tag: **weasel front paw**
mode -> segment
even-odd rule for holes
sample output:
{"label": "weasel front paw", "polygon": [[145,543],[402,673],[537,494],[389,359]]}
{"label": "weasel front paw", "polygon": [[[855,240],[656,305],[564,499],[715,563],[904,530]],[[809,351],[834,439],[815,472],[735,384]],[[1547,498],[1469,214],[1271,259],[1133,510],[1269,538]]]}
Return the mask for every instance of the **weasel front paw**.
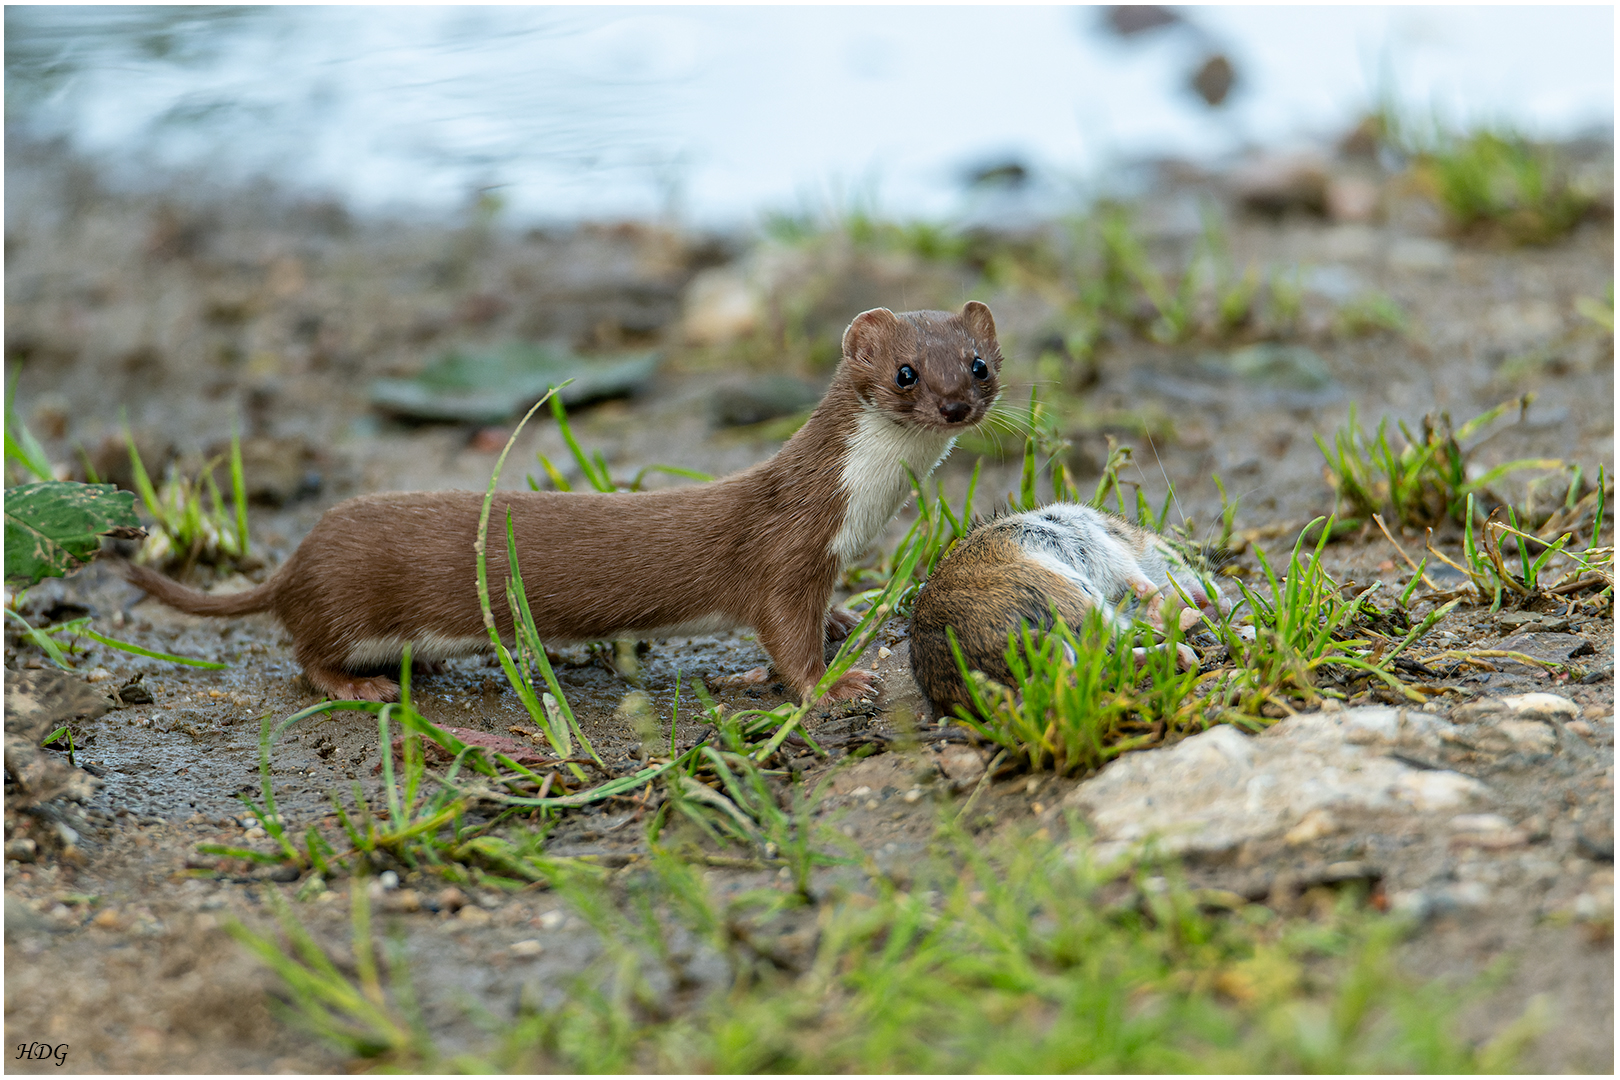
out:
{"label": "weasel front paw", "polygon": [[744,688],[764,685],[770,681],[770,673],[768,667],[760,666],[741,673],[716,677],[708,681],[710,685],[723,688]]}
{"label": "weasel front paw", "polygon": [[875,695],[877,686],[875,673],[863,670],[856,669],[848,672],[838,680],[834,684],[820,700],[819,704],[828,705],[839,701],[857,698],[870,698]]}

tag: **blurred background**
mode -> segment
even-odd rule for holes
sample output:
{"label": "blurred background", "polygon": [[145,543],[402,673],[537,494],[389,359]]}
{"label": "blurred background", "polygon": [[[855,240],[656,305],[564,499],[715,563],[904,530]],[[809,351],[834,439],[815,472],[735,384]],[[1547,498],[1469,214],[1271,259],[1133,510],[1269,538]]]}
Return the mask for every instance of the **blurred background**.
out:
{"label": "blurred background", "polygon": [[988,490],[1016,474],[1036,390],[1041,455],[1086,484],[1128,447],[1131,479],[1157,504],[1174,481],[1181,513],[1205,525],[1241,494],[1243,520],[1304,520],[1335,505],[1314,445],[1359,416],[1436,431],[1531,392],[1537,406],[1469,449],[1483,469],[1513,458],[1581,460],[1588,476],[1612,457],[1613,11],[1605,7],[710,7],[7,7],[6,355],[9,392],[53,473],[134,483],[128,432],[163,498],[200,500],[203,465],[241,436],[250,497],[291,514],[269,534],[290,542],[334,499],[360,491],[481,486],[521,410],[564,377],[577,436],[607,467],[578,456],[549,417],[530,425],[502,484],[648,486],[690,482],[656,464],[720,475],[766,457],[801,423],[829,380],[849,318],[870,307],[954,309],[974,297],[994,310],[1007,363],[1002,420],[964,442],[942,477],[958,489],[982,456]]}
{"label": "blurred background", "polygon": [[1534,138],[1566,138],[1612,127],[1613,17],[1610,7],[1134,7],[715,7],[10,7],[6,11],[7,131],[65,138],[74,149],[107,163],[120,183],[143,184],[171,169],[201,170],[218,181],[263,176],[340,200],[352,209],[441,214],[462,207],[471,191],[498,191],[510,216],[523,222],[654,216],[712,226],[747,225],[765,211],[864,197],[876,211],[931,217],[968,211],[975,177],[1014,166],[1047,211],[1059,200],[1128,183],[1125,166],[1168,155],[1209,164],[1251,148],[1330,138],[1389,101],[1457,127],[1504,123]]}

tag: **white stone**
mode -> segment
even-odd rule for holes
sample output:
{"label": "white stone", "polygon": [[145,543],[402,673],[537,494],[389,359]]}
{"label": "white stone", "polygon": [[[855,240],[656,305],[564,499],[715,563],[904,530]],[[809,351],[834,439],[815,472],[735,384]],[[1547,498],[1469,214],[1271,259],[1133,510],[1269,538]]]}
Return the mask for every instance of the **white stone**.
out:
{"label": "white stone", "polygon": [[1501,702],[1515,713],[1526,719],[1538,719],[1567,721],[1577,719],[1580,714],[1580,707],[1570,699],[1548,693],[1530,693],[1504,697]]}
{"label": "white stone", "polygon": [[1427,771],[1409,770],[1394,785],[1395,794],[1419,811],[1436,811],[1461,806],[1485,794],[1488,789],[1479,781],[1455,772],[1444,770]]}
{"label": "white stone", "polygon": [[1450,828],[1455,832],[1497,832],[1512,829],[1512,824],[1504,817],[1497,814],[1483,813],[1485,814],[1469,814],[1457,815],[1451,819]]}
{"label": "white stone", "polygon": [[1544,723],[1531,720],[1504,720],[1495,725],[1495,729],[1507,738],[1513,749],[1524,753],[1543,754],[1553,752],[1556,746],[1556,736],[1553,730]]}
{"label": "white stone", "polygon": [[703,271],[696,275],[686,290],[680,334],[688,343],[707,346],[725,345],[745,337],[759,326],[765,307],[758,290],[743,275],[730,268],[721,267]]}
{"label": "white stone", "polygon": [[1419,237],[1405,237],[1395,241],[1389,250],[1388,261],[1392,269],[1431,273],[1442,273],[1450,268],[1452,260],[1452,250],[1450,245],[1442,241]]}
{"label": "white stone", "polygon": [[1095,857],[1105,861],[1146,840],[1170,852],[1219,852],[1249,841],[1287,835],[1291,842],[1303,842],[1336,828],[1344,810],[1427,812],[1461,808],[1489,793],[1478,780],[1447,771],[1414,769],[1350,738],[1368,736],[1377,743],[1415,718],[1434,723],[1416,710],[1349,710],[1335,715],[1304,714],[1281,722],[1258,737],[1246,736],[1231,726],[1220,725],[1171,747],[1125,755],[1070,792],[1063,805],[1080,810],[1094,830]]}

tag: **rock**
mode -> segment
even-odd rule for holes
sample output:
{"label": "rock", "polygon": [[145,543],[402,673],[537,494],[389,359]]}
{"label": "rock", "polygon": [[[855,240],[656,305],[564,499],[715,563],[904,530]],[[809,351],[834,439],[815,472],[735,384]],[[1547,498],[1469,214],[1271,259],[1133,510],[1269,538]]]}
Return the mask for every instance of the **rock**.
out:
{"label": "rock", "polygon": [[[910,662],[910,640],[906,639],[887,646],[875,643],[859,659],[856,666],[873,671],[879,676],[877,707],[887,714],[890,723],[901,726],[908,722],[918,725],[928,722],[933,716],[933,707],[915,681]],[[875,642],[883,642],[887,635],[880,632]]]}
{"label": "rock", "polygon": [[1451,718],[1457,723],[1474,723],[1507,718],[1546,721],[1566,721],[1576,719],[1581,713],[1576,703],[1562,696],[1546,693],[1531,693],[1497,698],[1483,698],[1468,702],[1454,710]]}
{"label": "rock", "polygon": [[633,393],[651,379],[662,357],[657,351],[585,358],[563,348],[516,342],[497,349],[474,352],[447,352],[415,377],[374,379],[370,388],[371,403],[379,409],[412,419],[486,424],[501,422],[523,411],[544,395],[548,388],[572,379],[557,395],[568,406]]}
{"label": "rock", "polygon": [[1466,814],[1454,817],[1450,823],[1453,834],[1451,847],[1474,847],[1489,850],[1502,850],[1522,846],[1532,840],[1531,830],[1514,827],[1506,818],[1496,814]]}
{"label": "rock", "polygon": [[1519,652],[1538,660],[1556,663],[1564,663],[1577,656],[1586,655],[1594,650],[1589,640],[1578,635],[1563,633],[1519,633],[1502,640],[1496,647],[1503,650]]}
{"label": "rock", "polygon": [[1484,813],[1482,814],[1463,814],[1452,818],[1449,824],[1454,833],[1480,833],[1506,831],[1512,828],[1512,823],[1499,814]]}
{"label": "rock", "polygon": [[1443,241],[1419,237],[1402,237],[1391,245],[1388,255],[1388,264],[1393,270],[1431,274],[1441,274],[1450,270],[1453,259],[1451,246]]}
{"label": "rock", "polygon": [[[134,470],[124,432],[107,434],[88,456],[97,476],[101,482],[114,484],[123,490],[135,491]],[[177,456],[174,444],[157,433],[140,431],[133,434],[135,447],[145,470],[154,483],[160,482],[169,464]],[[77,464],[74,479],[89,479],[82,462]]]}
{"label": "rock", "polygon": [[1193,73],[1190,80],[1191,88],[1212,108],[1218,108],[1224,103],[1236,81],[1236,72],[1230,60],[1224,55],[1218,53],[1207,57]]}
{"label": "rock", "polygon": [[1613,862],[1613,809],[1610,804],[1580,822],[1575,835],[1576,849],[1586,858],[1608,862]]}
{"label": "rock", "polygon": [[1262,343],[1235,351],[1227,359],[1232,373],[1250,382],[1288,390],[1317,391],[1324,390],[1333,384],[1332,374],[1320,356],[1305,346]]}
{"label": "rock", "polygon": [[19,898],[7,895],[4,899],[4,935],[8,941],[24,935],[38,933],[60,933],[66,928],[45,917]]}
{"label": "rock", "polygon": [[509,946],[508,951],[514,958],[530,958],[540,955],[543,951],[543,945],[536,939],[526,939],[514,943]]}
{"label": "rock", "polygon": [[[319,492],[323,482],[319,452],[303,437],[261,437],[244,439],[240,445],[245,485],[249,501],[278,507]],[[211,446],[209,455],[222,457],[228,462],[229,442]],[[221,471],[222,478],[228,476],[228,471]]]}
{"label": "rock", "polygon": [[940,768],[947,778],[960,783],[975,783],[984,774],[986,767],[985,761],[978,751],[969,747],[952,747],[945,750],[940,756],[939,762]]}
{"label": "rock", "polygon": [[1279,216],[1291,210],[1301,210],[1317,214],[1325,213],[1328,175],[1325,163],[1320,154],[1308,151],[1265,156],[1250,161],[1233,170],[1227,179],[1233,194],[1246,209],[1265,214]]}
{"label": "rock", "polygon": [[1143,4],[1139,5],[1113,5],[1103,9],[1105,26],[1120,38],[1129,38],[1148,31],[1181,23],[1183,19],[1174,9],[1161,5]]}
{"label": "rock", "polygon": [[1540,722],[1514,719],[1497,719],[1480,731],[1472,733],[1469,737],[1454,736],[1454,741],[1465,742],[1474,749],[1496,754],[1517,753],[1533,756],[1543,756],[1553,753],[1557,744],[1557,737],[1552,728]]}
{"label": "rock", "polygon": [[[1351,223],[1338,225],[1323,231],[1320,240],[1322,253],[1325,258],[1336,261],[1360,261],[1370,259],[1380,251],[1381,241],[1378,231],[1364,224]],[[1363,291],[1358,283],[1350,293]]]}
{"label": "rock", "polygon": [[1550,721],[1573,720],[1580,715],[1579,707],[1570,699],[1547,693],[1531,693],[1520,695],[1512,695],[1501,699],[1503,704],[1524,719]]}
{"label": "rock", "polygon": [[1521,348],[1556,338],[1564,332],[1565,323],[1558,307],[1545,299],[1524,302],[1493,305],[1485,315],[1484,327],[1499,346],[1510,348]]}
{"label": "rock", "polygon": [[82,801],[90,798],[102,781],[69,764],[66,756],[40,749],[39,742],[50,732],[74,719],[98,717],[112,708],[113,703],[74,675],[49,668],[34,671],[6,672],[5,684],[4,752],[6,772],[16,784],[16,790],[7,794],[7,813],[59,798]]}
{"label": "rock", "polygon": [[774,375],[755,378],[745,383],[722,387],[716,390],[710,400],[711,418],[716,427],[745,426],[801,412],[814,406],[821,398],[823,391],[801,380],[786,376]]}
{"label": "rock", "polygon": [[1306,816],[1319,809],[1337,818],[1341,812],[1359,810],[1433,811],[1460,808],[1489,792],[1478,780],[1443,770],[1419,770],[1376,753],[1379,747],[1405,739],[1426,740],[1436,720],[1414,710],[1356,710],[1295,716],[1254,738],[1220,725],[1169,748],[1125,755],[1071,792],[1063,804],[1081,810],[1092,824],[1104,859],[1155,835],[1161,849],[1177,852],[1221,852],[1246,842],[1291,833],[1302,838],[1326,825],[1322,818],[1307,827]]}
{"label": "rock", "polygon": [[759,292],[737,268],[721,267],[702,271],[694,277],[685,292],[680,337],[689,344],[712,347],[728,345],[750,335],[762,324],[765,312],[763,300]]}
{"label": "rock", "polygon": [[420,895],[415,889],[402,889],[395,891],[385,891],[381,897],[379,903],[380,908],[384,911],[398,913],[414,913],[421,910],[422,904]]}
{"label": "rock", "polygon": [[1329,812],[1320,808],[1309,811],[1301,821],[1284,835],[1285,841],[1291,845],[1302,845],[1335,833],[1340,827],[1338,820]]}
{"label": "rock", "polygon": [[1347,176],[1337,176],[1329,179],[1325,192],[1325,200],[1328,216],[1335,222],[1343,224],[1367,224],[1377,219],[1379,213],[1381,200],[1381,188],[1375,181],[1361,177]]}

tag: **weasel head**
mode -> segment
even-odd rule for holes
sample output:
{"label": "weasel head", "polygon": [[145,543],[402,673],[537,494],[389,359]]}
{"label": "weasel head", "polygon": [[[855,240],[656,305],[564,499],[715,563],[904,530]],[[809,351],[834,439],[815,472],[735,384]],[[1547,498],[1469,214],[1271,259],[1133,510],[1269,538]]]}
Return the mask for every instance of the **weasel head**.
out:
{"label": "weasel head", "polygon": [[984,304],[970,300],[961,312],[921,311],[896,314],[882,307],[865,312],[855,318],[843,337],[843,366],[863,403],[890,415],[898,423],[953,436],[982,421],[1000,392],[1001,357],[992,314]]}

